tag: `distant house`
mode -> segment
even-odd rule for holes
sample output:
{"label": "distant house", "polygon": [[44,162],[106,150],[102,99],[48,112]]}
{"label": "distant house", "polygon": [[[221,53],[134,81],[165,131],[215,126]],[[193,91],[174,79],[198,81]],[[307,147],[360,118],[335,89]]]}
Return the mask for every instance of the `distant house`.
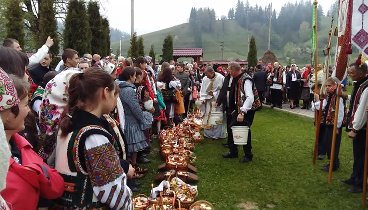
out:
{"label": "distant house", "polygon": [[175,62],[177,62],[178,58],[183,57],[188,57],[193,58],[194,62],[200,63],[201,59],[203,56],[203,49],[201,48],[174,48],[173,51],[173,57]]}

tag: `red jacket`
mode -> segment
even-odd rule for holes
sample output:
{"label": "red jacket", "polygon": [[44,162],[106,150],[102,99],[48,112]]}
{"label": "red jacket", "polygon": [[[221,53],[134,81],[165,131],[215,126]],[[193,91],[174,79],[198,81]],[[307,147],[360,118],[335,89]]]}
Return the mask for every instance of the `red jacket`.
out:
{"label": "red jacket", "polygon": [[18,164],[13,158],[10,158],[10,164],[8,173],[6,179],[6,188],[0,192],[1,195],[8,204],[11,210],[36,210],[40,196],[47,199],[54,199],[60,197],[64,191],[64,183],[63,179],[56,170],[49,167],[32,149],[32,147],[28,141],[18,134],[12,136],[21,154],[22,165]]}

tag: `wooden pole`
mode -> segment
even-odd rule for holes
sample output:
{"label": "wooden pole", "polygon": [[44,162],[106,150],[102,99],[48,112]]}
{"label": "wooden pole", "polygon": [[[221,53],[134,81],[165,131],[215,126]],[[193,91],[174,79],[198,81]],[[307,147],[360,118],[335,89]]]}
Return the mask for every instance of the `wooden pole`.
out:
{"label": "wooden pole", "polygon": [[368,124],[367,122],[366,129],[366,137],[365,141],[366,141],[365,150],[364,171],[363,180],[363,184],[362,201],[362,209],[366,209],[366,201],[367,183],[367,179],[368,161],[367,157],[368,153]]}
{"label": "wooden pole", "polygon": [[[318,39],[318,29],[317,16],[317,12],[315,12],[315,16],[313,17],[315,21],[315,24],[313,30],[315,30],[315,41],[316,45],[314,55],[314,68],[315,84],[315,88],[314,92],[317,94],[321,94],[317,91],[319,91],[318,86]],[[315,166],[317,157],[318,151],[318,144],[320,128],[320,121],[322,114],[322,106],[320,106],[320,110],[315,109],[315,130],[316,128],[315,136],[315,140],[313,158],[313,163]],[[316,11],[317,11],[318,3],[318,2],[319,1],[315,0],[313,4]]]}
{"label": "wooden pole", "polygon": [[334,18],[332,17],[331,23],[331,27],[329,32],[328,43],[325,54],[326,58],[325,56],[325,69],[326,73],[325,71],[326,76],[325,77],[326,79],[329,78],[330,74],[329,76],[329,69],[331,53],[330,54],[332,36],[333,32],[333,26]]}
{"label": "wooden pole", "polygon": [[337,127],[339,111],[341,87],[341,84],[339,84],[337,88],[336,104],[335,109],[335,115],[333,127],[333,132],[331,146],[330,157],[329,172],[328,179],[328,183],[330,184],[332,183],[333,169],[334,158],[336,141],[337,135]]}

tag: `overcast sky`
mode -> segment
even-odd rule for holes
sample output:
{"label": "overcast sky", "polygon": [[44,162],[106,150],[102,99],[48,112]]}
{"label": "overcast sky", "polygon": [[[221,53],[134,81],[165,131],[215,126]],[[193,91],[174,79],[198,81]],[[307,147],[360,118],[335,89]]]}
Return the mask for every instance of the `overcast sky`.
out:
{"label": "overcast sky", "polygon": [[[238,0],[134,0],[135,12],[135,31],[140,35],[170,27],[180,24],[188,22],[190,12],[192,7],[200,8],[201,7],[207,7],[215,9],[216,14],[219,18],[224,15],[227,16],[229,9],[235,7]],[[102,4],[101,13],[109,18],[111,28],[112,27],[117,28],[130,34],[131,8],[130,10],[131,0],[102,0]],[[282,6],[288,2],[295,2],[298,0],[249,0],[250,5],[254,6],[257,4],[263,7],[272,2],[274,10],[275,8],[278,13]],[[324,12],[326,13],[334,1],[332,0],[317,0],[322,7]]]}

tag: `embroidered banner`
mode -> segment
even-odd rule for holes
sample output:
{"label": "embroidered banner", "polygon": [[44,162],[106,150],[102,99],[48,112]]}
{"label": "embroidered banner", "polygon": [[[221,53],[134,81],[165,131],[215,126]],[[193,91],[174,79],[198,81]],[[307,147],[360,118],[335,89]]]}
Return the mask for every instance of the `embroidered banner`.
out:
{"label": "embroidered banner", "polygon": [[353,0],[339,0],[338,21],[338,41],[336,49],[336,77],[341,81],[343,78],[346,70],[348,59],[348,54],[351,54],[351,34],[352,6]]}
{"label": "embroidered banner", "polygon": [[368,55],[368,4],[368,0],[354,0],[353,4],[352,23],[352,44],[355,46],[366,56]]}

